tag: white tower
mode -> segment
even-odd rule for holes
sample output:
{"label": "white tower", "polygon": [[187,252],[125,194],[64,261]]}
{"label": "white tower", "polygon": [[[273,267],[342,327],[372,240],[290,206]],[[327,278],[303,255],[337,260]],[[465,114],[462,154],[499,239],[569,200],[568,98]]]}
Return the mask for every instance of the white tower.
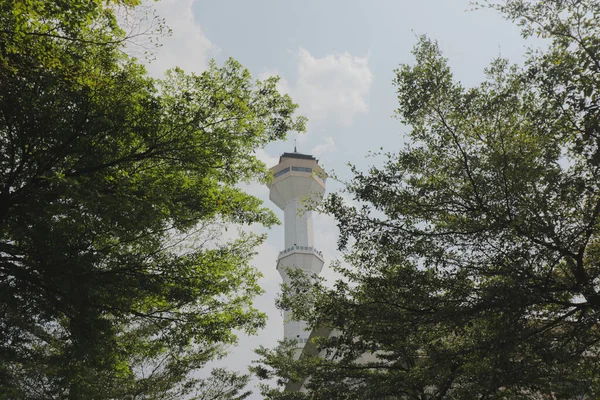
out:
{"label": "white tower", "polygon": [[[286,268],[299,268],[307,274],[320,274],[324,263],[321,251],[317,250],[314,244],[313,233],[312,212],[306,209],[306,200],[319,204],[324,196],[326,175],[315,158],[309,155],[295,153],[284,153],[280,158],[279,164],[270,169],[274,178],[269,186],[270,192],[270,200],[284,211],[284,250],[280,252],[277,261],[277,269],[281,275],[284,283],[289,283],[290,280],[286,272]],[[284,312],[284,338],[289,339],[297,339],[299,348],[303,348],[310,334],[306,322],[291,320],[288,312]]]}

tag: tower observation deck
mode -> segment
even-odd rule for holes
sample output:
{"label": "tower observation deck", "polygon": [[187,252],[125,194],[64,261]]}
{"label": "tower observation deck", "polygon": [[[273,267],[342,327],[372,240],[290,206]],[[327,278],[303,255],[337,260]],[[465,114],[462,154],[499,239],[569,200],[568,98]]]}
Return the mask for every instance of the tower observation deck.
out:
{"label": "tower observation deck", "polygon": [[[271,201],[284,211],[284,249],[279,253],[277,261],[277,269],[282,277],[284,283],[289,283],[290,279],[287,274],[287,269],[301,269],[307,275],[317,274],[321,272],[324,262],[322,254],[314,244],[312,213],[306,206],[321,203],[325,190],[325,181],[327,176],[314,157],[310,155],[294,152],[285,153],[281,156],[278,164],[270,169],[273,174],[273,180],[269,185]],[[305,322],[291,320],[287,310],[284,314],[284,338],[289,339],[297,339],[299,348],[303,348],[310,334]]]}

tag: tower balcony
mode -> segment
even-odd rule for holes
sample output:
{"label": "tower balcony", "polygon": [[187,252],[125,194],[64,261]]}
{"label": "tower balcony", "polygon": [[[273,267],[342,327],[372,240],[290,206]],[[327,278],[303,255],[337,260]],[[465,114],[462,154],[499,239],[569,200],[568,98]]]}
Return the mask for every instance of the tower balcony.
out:
{"label": "tower balcony", "polygon": [[295,253],[306,254],[313,254],[322,261],[324,262],[324,260],[322,252],[311,246],[301,246],[295,245],[290,247],[279,252],[277,260],[278,262],[282,259],[290,255]]}

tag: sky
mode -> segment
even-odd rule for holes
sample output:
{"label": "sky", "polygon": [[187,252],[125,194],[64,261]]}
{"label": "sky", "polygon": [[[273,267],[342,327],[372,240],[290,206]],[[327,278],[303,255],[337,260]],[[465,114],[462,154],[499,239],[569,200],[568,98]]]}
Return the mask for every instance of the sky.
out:
{"label": "sky", "polygon": [[[273,75],[280,76],[279,90],[289,94],[299,106],[299,114],[309,118],[307,133],[299,135],[291,133],[286,141],[274,143],[257,151],[257,156],[270,167],[275,165],[283,151],[292,151],[296,139],[298,151],[316,156],[326,171],[334,172],[340,181],[327,180],[327,192],[339,191],[351,176],[348,162],[363,170],[381,161],[367,155],[382,148],[392,152],[403,147],[409,129],[392,116],[398,104],[392,82],[395,68],[402,64],[414,62],[411,51],[419,35],[425,34],[438,42],[457,79],[466,87],[475,86],[484,79],[484,69],[492,59],[502,55],[514,63],[522,63],[527,48],[518,28],[493,10],[474,10],[468,0],[305,0],[301,1],[269,0],[162,0],[157,3],[147,2],[172,30],[172,35],[161,39],[162,46],[154,54],[155,59],[147,67],[152,75],[159,77],[168,69],[178,66],[187,72],[201,73],[213,58],[219,65],[230,57],[237,59],[258,79]],[[274,306],[281,279],[275,268],[277,254],[283,247],[283,226],[276,226],[269,230],[253,227],[254,231],[268,233],[268,240],[259,248],[253,264],[264,275],[260,282],[266,293],[254,301],[256,307],[268,315],[268,324],[256,337],[239,336],[239,345],[229,349],[229,356],[214,364],[246,373],[251,361],[258,357],[252,351],[259,346],[274,347],[283,335],[282,315]],[[331,281],[335,278],[326,265],[341,255],[336,250],[337,230],[332,217],[315,214],[315,245],[323,252],[326,262],[322,275]],[[245,186],[246,190],[258,197],[283,220],[283,212],[268,200],[268,187],[256,184]],[[253,387],[252,399],[261,399],[258,389]]]}

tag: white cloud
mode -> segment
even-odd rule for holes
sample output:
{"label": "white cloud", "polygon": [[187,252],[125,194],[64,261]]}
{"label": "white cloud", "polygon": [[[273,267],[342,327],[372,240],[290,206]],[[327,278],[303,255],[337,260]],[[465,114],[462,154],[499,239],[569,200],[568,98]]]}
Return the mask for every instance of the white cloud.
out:
{"label": "white cloud", "polygon": [[322,138],[324,139],[324,143],[319,144],[312,148],[310,153],[316,156],[322,156],[323,154],[337,152],[337,150],[333,137],[329,136]]}
{"label": "white cloud", "polygon": [[315,123],[331,120],[340,125],[345,126],[351,125],[355,116],[368,111],[366,97],[370,89],[373,77],[369,66],[367,57],[357,57],[347,53],[328,55],[322,58],[315,58],[308,50],[300,49],[298,56],[298,77],[292,92],[294,100],[298,102],[311,121]]}
{"label": "white cloud", "polygon": [[[329,54],[322,58],[314,57],[308,50],[301,48],[297,54],[297,79],[291,83],[285,77],[281,77],[278,88],[281,92],[289,94],[295,102],[300,105],[300,113],[307,116],[311,125],[327,122],[331,122],[343,126],[350,126],[357,115],[368,111],[367,97],[372,83],[373,77],[368,62],[368,57],[358,57],[346,52],[339,54]],[[278,70],[268,70],[259,75],[259,79],[278,74]]]}
{"label": "white cloud", "polygon": [[255,154],[257,158],[265,164],[267,168],[271,168],[279,163],[279,158],[270,154],[263,148],[259,148],[255,150]]}
{"label": "white cloud", "polygon": [[287,79],[281,75],[279,71],[275,69],[266,69],[256,77],[260,80],[264,80],[270,77],[275,76],[279,76],[279,81],[277,84],[277,88],[280,93],[292,95],[292,89]]}
{"label": "white cloud", "polygon": [[166,70],[178,66],[188,73],[200,73],[207,68],[209,59],[219,50],[205,35],[202,28],[194,19],[193,6],[197,0],[162,0],[158,2],[146,0],[140,10],[154,10],[154,14],[165,21],[166,25],[171,29],[171,35],[159,37],[159,42],[162,46],[158,48],[150,48],[154,59],[147,64],[147,70],[153,76],[159,78],[163,77]]}

